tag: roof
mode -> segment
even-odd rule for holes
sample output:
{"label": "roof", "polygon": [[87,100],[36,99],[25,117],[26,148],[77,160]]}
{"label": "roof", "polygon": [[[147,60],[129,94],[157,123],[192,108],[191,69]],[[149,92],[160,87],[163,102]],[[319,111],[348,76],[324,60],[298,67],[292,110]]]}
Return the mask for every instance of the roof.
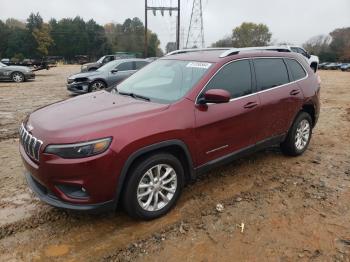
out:
{"label": "roof", "polygon": [[170,53],[166,55],[163,59],[179,60],[192,61],[205,62],[216,63],[220,61],[235,57],[238,58],[238,57],[265,56],[281,56],[281,52],[285,56],[294,56],[289,47],[281,46],[266,46],[264,47],[259,47],[237,48],[214,48],[194,49],[190,49],[178,50]]}

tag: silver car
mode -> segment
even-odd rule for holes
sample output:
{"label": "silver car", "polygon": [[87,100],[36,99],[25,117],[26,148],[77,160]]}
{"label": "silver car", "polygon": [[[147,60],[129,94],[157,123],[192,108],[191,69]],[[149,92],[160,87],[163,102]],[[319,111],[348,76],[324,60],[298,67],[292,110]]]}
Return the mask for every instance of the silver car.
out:
{"label": "silver car", "polygon": [[35,74],[29,67],[21,66],[9,66],[4,64],[0,62],[0,80],[8,80],[16,82],[23,82],[30,79],[34,79],[35,78]]}
{"label": "silver car", "polygon": [[110,88],[116,85],[146,65],[150,63],[150,61],[143,59],[121,59],[119,60],[112,61],[106,64],[95,71],[83,73],[79,73],[68,77],[67,82],[67,87],[68,91],[75,93],[84,93],[97,91]]}

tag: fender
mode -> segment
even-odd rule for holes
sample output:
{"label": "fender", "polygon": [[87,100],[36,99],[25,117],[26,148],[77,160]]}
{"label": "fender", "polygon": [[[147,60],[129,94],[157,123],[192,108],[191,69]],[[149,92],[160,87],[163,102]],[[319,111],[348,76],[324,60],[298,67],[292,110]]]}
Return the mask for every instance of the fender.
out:
{"label": "fender", "polygon": [[139,157],[149,152],[164,148],[171,146],[179,146],[184,152],[189,165],[189,174],[191,179],[194,179],[195,175],[192,159],[191,155],[186,144],[183,141],[175,139],[173,140],[168,140],[147,146],[137,150],[129,156],[124,165],[120,174],[117,185],[115,199],[115,205],[117,206],[123,186],[126,180],[127,173],[133,162]]}

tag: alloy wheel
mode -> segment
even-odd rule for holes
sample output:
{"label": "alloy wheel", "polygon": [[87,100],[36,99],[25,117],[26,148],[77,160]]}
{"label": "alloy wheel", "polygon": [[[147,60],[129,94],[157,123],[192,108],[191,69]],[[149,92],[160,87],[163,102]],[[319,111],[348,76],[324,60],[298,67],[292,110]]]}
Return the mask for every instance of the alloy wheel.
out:
{"label": "alloy wheel", "polygon": [[178,182],[177,179],[177,175],[174,169],[170,165],[164,164],[159,164],[152,167],[144,174],[139,182],[137,189],[137,198],[138,202],[142,209],[149,211],[158,211],[167,206],[170,201],[174,196],[176,191]]}
{"label": "alloy wheel", "polygon": [[24,78],[22,74],[20,73],[14,73],[12,77],[13,81],[18,82],[23,82]]}
{"label": "alloy wheel", "polygon": [[103,83],[99,81],[95,82],[94,82],[91,87],[91,91],[94,92],[99,91],[104,89],[105,87]]}
{"label": "alloy wheel", "polygon": [[296,131],[295,140],[295,145],[298,150],[303,150],[308,143],[310,137],[310,133],[311,129],[309,121],[308,121],[305,119],[303,119],[299,124]]}

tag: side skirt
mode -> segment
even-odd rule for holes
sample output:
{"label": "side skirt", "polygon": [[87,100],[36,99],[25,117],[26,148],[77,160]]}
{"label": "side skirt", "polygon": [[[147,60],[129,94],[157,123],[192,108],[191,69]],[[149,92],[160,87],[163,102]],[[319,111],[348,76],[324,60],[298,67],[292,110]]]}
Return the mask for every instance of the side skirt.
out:
{"label": "side skirt", "polygon": [[282,134],[282,135],[275,136],[264,140],[259,142],[258,143],[244,148],[233,152],[229,154],[213,160],[196,168],[195,169],[195,174],[197,175],[205,173],[220,166],[227,164],[237,159],[241,158],[268,147],[273,146],[282,142],[285,140],[286,134]]}

